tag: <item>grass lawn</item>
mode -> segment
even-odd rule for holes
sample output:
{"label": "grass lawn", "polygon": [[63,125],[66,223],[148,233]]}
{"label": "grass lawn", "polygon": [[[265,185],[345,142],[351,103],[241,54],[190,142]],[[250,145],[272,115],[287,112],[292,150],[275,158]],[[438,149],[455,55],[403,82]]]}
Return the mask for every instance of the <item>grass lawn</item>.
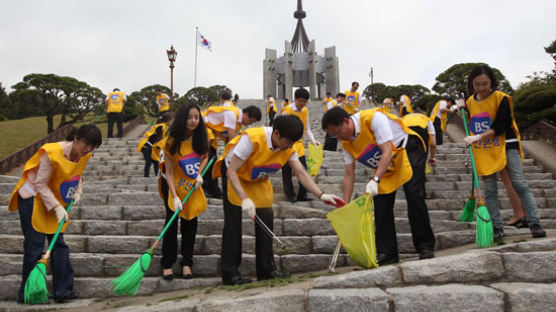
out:
{"label": "grass lawn", "polygon": [[[0,121],[0,160],[36,141],[46,136],[47,134],[47,124],[46,119],[43,115],[42,117],[33,117],[16,120]],[[107,135],[107,124],[105,116],[96,117],[92,114],[81,121],[75,124],[75,126],[79,126],[83,124],[93,122],[98,126],[102,133],[104,139]],[[54,127],[57,127],[60,121],[60,115],[56,115],[54,118]],[[114,135],[117,131],[116,126],[114,126]],[[128,124],[124,123],[124,127]]]}

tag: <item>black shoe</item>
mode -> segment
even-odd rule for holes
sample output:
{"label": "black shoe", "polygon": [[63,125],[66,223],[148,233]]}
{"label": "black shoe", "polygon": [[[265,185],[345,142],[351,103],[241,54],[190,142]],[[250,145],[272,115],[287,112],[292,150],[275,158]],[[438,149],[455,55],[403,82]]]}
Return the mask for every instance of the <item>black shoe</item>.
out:
{"label": "black shoe", "polygon": [[385,254],[381,253],[377,255],[377,261],[379,265],[383,265],[399,263],[399,258],[397,257],[389,257]]}
{"label": "black shoe", "polygon": [[313,201],[313,198],[310,198],[306,196],[298,196],[297,199],[297,201]]}
{"label": "black shoe", "polygon": [[524,217],[523,217],[512,223],[506,223],[505,225],[509,226],[513,226],[517,228],[526,228],[528,227],[527,223],[527,219]]}
{"label": "black shoe", "polygon": [[172,281],[174,279],[174,275],[173,274],[165,275],[163,274],[162,276],[164,280],[168,281]]}
{"label": "black shoe", "polygon": [[505,236],[504,232],[502,228],[494,228],[493,231],[493,241],[496,242],[501,241]]}
{"label": "black shoe", "polygon": [[290,203],[294,203],[298,200],[296,200],[295,196],[291,195],[293,196],[290,196],[286,195],[288,201],[292,202]]}
{"label": "black shoe", "polygon": [[250,278],[243,277],[239,275],[234,277],[233,277],[229,280],[224,280],[223,283],[225,285],[241,285],[251,283],[254,281]]}
{"label": "black shoe", "polygon": [[58,303],[62,303],[68,300],[71,300],[79,298],[79,293],[77,292],[71,292],[71,293],[64,295],[61,297],[53,299]]}
{"label": "black shoe", "polygon": [[420,260],[425,259],[430,259],[435,257],[434,252],[430,249],[422,249],[420,253],[419,254],[419,258]]}
{"label": "black shoe", "polygon": [[530,230],[533,238],[535,238],[546,237],[546,233],[539,224],[533,224],[530,226]]}
{"label": "black shoe", "polygon": [[184,274],[183,277],[185,279],[192,279],[193,278],[193,274]]}

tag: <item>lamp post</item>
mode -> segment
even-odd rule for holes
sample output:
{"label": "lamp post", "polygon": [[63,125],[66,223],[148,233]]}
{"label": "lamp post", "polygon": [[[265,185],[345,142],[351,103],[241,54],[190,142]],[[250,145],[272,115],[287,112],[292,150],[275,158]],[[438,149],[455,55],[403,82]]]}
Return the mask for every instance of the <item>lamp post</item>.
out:
{"label": "lamp post", "polygon": [[[370,70],[369,74],[371,81],[371,86],[373,85],[374,81],[374,74],[373,67],[371,67]],[[371,92],[371,103],[375,105],[376,107],[376,101],[374,92]]]}
{"label": "lamp post", "polygon": [[171,76],[171,82],[170,80],[171,88],[171,93],[170,98],[172,106],[173,106],[174,103],[173,98],[173,70],[175,66],[174,65],[175,59],[176,61],[177,54],[176,50],[172,47],[174,46],[172,44],[170,50],[167,50],[167,52],[168,58],[170,62]]}

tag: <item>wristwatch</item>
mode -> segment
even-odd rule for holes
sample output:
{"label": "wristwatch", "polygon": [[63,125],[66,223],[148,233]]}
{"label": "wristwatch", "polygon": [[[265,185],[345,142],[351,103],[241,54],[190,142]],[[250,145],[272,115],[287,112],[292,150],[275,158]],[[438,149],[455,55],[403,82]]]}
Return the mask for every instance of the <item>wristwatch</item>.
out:
{"label": "wristwatch", "polygon": [[381,182],[380,181],[380,178],[378,176],[374,176],[372,179],[377,183]]}

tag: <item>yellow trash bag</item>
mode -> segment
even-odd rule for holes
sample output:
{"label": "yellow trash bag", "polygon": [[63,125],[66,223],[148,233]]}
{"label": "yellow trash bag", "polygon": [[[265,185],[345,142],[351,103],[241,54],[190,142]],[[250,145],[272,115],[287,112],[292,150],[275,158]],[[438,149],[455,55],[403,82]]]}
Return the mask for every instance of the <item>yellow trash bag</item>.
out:
{"label": "yellow trash bag", "polygon": [[322,145],[318,146],[310,143],[308,145],[308,155],[307,159],[308,173],[312,176],[317,176],[319,173],[323,160],[323,149]]}
{"label": "yellow trash bag", "polygon": [[344,248],[355,263],[360,266],[366,268],[378,267],[375,238],[373,210],[373,203],[366,194],[342,207],[334,210],[326,215],[336,232]]}
{"label": "yellow trash bag", "polygon": [[425,174],[428,174],[432,172],[432,170],[429,164],[427,163],[426,162]]}

